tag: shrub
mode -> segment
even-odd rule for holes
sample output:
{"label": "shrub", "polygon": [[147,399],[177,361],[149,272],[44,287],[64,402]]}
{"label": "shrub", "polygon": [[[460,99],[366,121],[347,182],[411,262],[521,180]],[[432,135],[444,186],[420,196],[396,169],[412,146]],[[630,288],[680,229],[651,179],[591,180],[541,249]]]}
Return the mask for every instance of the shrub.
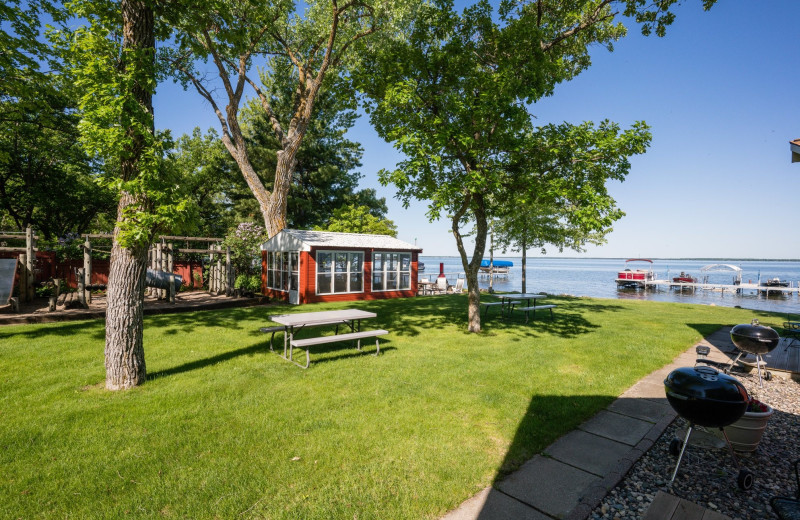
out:
{"label": "shrub", "polygon": [[253,223],[245,222],[240,224],[225,237],[223,244],[231,249],[231,260],[236,272],[240,275],[253,275],[260,272],[260,252],[259,247],[266,239],[264,228]]}

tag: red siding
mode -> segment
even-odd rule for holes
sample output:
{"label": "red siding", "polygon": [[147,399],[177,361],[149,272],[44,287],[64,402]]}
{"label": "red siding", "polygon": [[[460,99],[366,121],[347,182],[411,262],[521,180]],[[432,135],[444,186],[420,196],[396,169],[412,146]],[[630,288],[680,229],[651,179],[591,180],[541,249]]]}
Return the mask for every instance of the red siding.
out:
{"label": "red siding", "polygon": [[[314,248],[309,252],[301,251],[299,272],[300,278],[299,297],[300,303],[334,302],[341,301],[376,300],[403,297],[411,297],[417,295],[417,274],[418,252],[412,252],[411,283],[411,289],[402,291],[372,292],[371,288],[372,272],[372,249],[365,250],[356,248],[337,248]],[[356,293],[316,295],[316,254],[318,250],[347,251],[364,251],[364,292]],[[262,252],[262,287],[265,295],[278,300],[288,301],[288,293],[266,288],[266,252]],[[391,250],[391,252],[405,252],[401,251]]]}

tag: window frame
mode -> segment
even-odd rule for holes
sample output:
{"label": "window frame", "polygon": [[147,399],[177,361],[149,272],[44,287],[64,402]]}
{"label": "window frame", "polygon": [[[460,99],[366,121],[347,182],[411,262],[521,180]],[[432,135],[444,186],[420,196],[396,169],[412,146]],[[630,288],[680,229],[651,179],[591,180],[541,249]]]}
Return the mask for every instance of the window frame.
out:
{"label": "window frame", "polygon": [[[267,251],[267,268],[266,285],[267,289],[285,293],[295,290],[299,290],[299,271],[300,251]],[[288,270],[291,261],[292,271]],[[292,285],[298,285],[293,290]]]}
{"label": "window frame", "polygon": [[[395,292],[410,291],[412,287],[412,282],[411,277],[413,269],[413,256],[411,252],[393,251],[376,251],[372,253],[372,273],[371,277],[372,283],[372,292]],[[396,269],[390,270],[386,268],[391,262],[386,260],[391,260],[391,255],[397,255]],[[391,275],[394,275],[393,280],[397,287],[395,288],[386,288]],[[408,274],[408,287],[401,287],[401,283],[404,274]],[[403,256],[408,256],[408,270],[402,270]],[[381,270],[375,270],[376,258],[379,254],[381,256],[380,260]],[[378,289],[375,285],[376,274],[380,275],[381,285]]]}
{"label": "window frame", "polygon": [[[365,286],[364,267],[366,254],[364,250],[347,250],[325,249],[317,249],[314,256],[316,265],[314,274],[315,280],[315,295],[320,296],[328,296],[346,294],[357,294],[365,292]],[[320,271],[321,263],[319,259],[321,254],[331,255],[330,269],[326,272]],[[336,275],[344,275],[346,280],[347,287],[347,291],[336,291]],[[320,292],[320,275],[326,276],[330,276],[330,286],[328,292]],[[342,254],[347,255],[345,263],[346,270],[342,271],[336,270],[337,256]],[[351,290],[352,278],[355,274],[360,275],[360,288],[357,290]],[[361,271],[355,271],[351,270],[353,263],[353,257],[357,255],[360,256],[359,265]]]}

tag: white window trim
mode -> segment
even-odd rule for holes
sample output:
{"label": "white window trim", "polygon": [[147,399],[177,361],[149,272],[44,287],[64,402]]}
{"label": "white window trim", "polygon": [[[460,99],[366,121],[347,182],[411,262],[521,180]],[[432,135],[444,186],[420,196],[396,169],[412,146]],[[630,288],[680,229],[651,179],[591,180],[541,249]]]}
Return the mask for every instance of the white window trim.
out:
{"label": "white window trim", "polygon": [[[291,290],[291,275],[296,272],[298,276],[298,291],[300,282],[299,277],[299,258],[300,256],[299,251],[274,251],[266,253],[269,255],[279,255],[283,256],[284,253],[288,253],[290,258],[292,254],[297,254],[297,265],[292,265],[293,271],[287,271],[284,269],[270,269],[270,258],[267,259],[267,266],[266,285],[267,289],[288,294]],[[288,275],[289,278],[287,282],[288,288],[269,286],[269,274],[271,270],[277,275],[281,275],[281,281],[283,281],[284,275]]]}
{"label": "white window trim", "polygon": [[[379,251],[372,253],[372,264],[371,292],[395,292],[410,291],[412,286],[411,276],[413,271],[412,262],[413,264],[413,256],[411,252],[391,251]],[[380,254],[381,255],[387,255],[396,254],[400,256],[405,255],[409,255],[409,270],[405,271],[399,270],[402,263],[399,258],[397,271],[392,271],[397,274],[398,288],[394,289],[385,289],[386,283],[388,279],[387,274],[388,274],[385,268],[386,264],[385,257],[383,263],[383,269],[379,272],[383,275],[382,280],[383,287],[376,289],[374,285],[375,263],[375,256]],[[409,276],[409,288],[401,288],[399,287],[402,274],[407,272]]]}
{"label": "white window trim", "polygon": [[[314,274],[315,278],[315,294],[319,296],[328,296],[346,294],[357,294],[364,293],[365,281],[364,272],[365,252],[362,250],[316,250],[315,255],[315,261],[316,265]],[[336,274],[346,274],[348,287],[349,289],[352,274],[357,274],[350,271],[351,262],[349,256],[353,254],[361,254],[361,290],[354,291],[338,292],[334,291],[335,278]],[[331,265],[331,269],[328,274],[331,274],[331,292],[319,293],[319,275],[325,273],[321,273],[319,269],[320,265],[319,256],[321,254],[331,254],[333,258]],[[336,254],[348,254],[348,260],[347,265],[349,269],[345,272],[335,272],[335,258]]]}

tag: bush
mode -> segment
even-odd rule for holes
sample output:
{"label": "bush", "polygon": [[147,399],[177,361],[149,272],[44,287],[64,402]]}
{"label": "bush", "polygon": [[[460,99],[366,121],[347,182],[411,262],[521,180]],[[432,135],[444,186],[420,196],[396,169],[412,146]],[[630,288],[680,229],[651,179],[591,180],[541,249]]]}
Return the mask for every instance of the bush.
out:
{"label": "bush", "polygon": [[261,275],[247,275],[241,274],[236,277],[234,284],[234,288],[253,293],[260,294],[261,292]]}
{"label": "bush", "polygon": [[254,275],[260,272],[261,261],[260,260],[260,246],[266,239],[264,228],[253,223],[245,222],[240,224],[226,236],[223,244],[231,249],[231,260],[236,272],[240,275]]}

